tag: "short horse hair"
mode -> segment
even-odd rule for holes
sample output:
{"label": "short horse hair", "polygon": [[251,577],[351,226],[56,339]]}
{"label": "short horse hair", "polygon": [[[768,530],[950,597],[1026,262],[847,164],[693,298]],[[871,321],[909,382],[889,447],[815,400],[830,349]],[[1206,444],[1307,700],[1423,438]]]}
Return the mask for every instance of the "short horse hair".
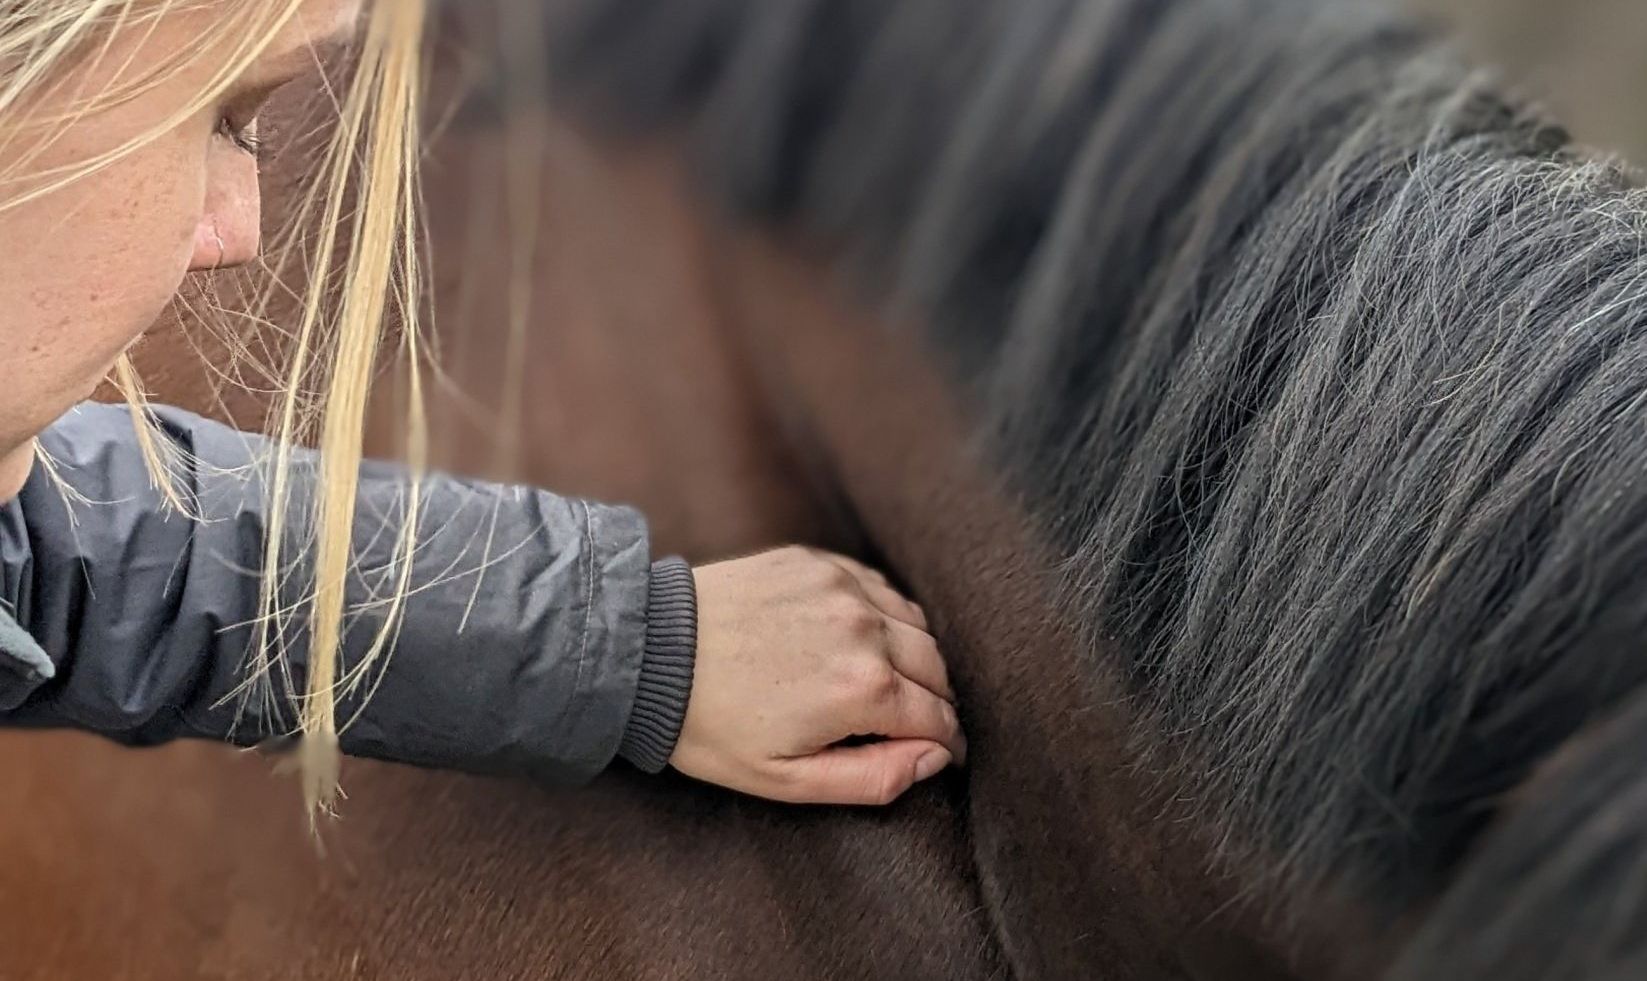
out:
{"label": "short horse hair", "polygon": [[[1647,971],[1647,767],[1639,765],[1647,700],[1647,204],[1625,167],[1580,153],[1562,131],[1423,31],[1365,3],[1306,0],[652,0],[623,3],[561,2],[550,47],[558,91],[596,125],[679,134],[706,189],[731,215],[816,242],[879,304],[923,324],[1001,465],[1065,564],[1064,603],[1129,687],[1145,752],[1185,744],[1176,776],[1235,857],[1267,856],[1269,897],[1346,884],[1391,920],[1457,885],[1402,968],[1415,976],[1545,978],[1578,968]],[[1584,756],[1538,782],[1490,835],[1510,795],[1565,744]]]}

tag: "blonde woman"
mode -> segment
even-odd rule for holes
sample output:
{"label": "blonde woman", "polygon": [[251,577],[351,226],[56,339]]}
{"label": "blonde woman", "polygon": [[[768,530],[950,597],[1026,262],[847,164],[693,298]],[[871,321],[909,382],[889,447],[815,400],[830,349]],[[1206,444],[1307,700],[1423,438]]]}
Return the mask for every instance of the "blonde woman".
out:
{"label": "blonde woman", "polygon": [[[329,801],[337,751],[418,764],[582,781],[620,757],[648,772],[670,765],[705,781],[788,802],[885,803],[965,753],[943,662],[918,609],[868,569],[839,557],[794,548],[693,570],[677,560],[652,558],[643,517],[628,509],[360,463],[365,396],[385,319],[397,313],[409,328],[396,333],[416,361],[415,173],[420,0],[185,0],[0,0],[0,402],[0,725],[83,727],[135,745],[195,736],[249,743],[301,731],[311,804]],[[159,315],[188,273],[246,263],[260,252],[255,119],[271,93],[359,31],[363,51],[353,90],[340,97],[340,133],[306,224],[338,231],[306,249],[317,269],[337,269],[335,297],[316,286],[294,331],[293,379],[270,441],[142,401],[123,353]],[[131,408],[81,404],[111,370],[128,391]],[[352,174],[362,183],[346,208],[340,187]],[[417,458],[422,423],[413,408],[410,443]],[[842,739],[869,733],[885,740],[843,747]],[[312,433],[318,452],[290,448]],[[323,407],[304,395],[316,377]]]}

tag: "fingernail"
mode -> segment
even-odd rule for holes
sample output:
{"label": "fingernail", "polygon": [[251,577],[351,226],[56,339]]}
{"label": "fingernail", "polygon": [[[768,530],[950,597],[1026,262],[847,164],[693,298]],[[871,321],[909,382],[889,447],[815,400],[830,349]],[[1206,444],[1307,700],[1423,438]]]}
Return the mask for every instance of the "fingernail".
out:
{"label": "fingernail", "polygon": [[941,749],[935,749],[920,757],[915,766],[915,778],[917,782],[926,780],[934,776],[946,767],[951,762],[951,756],[949,752]]}

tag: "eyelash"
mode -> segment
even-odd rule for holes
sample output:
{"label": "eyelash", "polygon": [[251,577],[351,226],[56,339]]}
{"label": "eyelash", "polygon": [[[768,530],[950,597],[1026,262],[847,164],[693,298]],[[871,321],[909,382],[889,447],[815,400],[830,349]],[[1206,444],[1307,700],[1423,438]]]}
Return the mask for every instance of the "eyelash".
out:
{"label": "eyelash", "polygon": [[262,158],[263,141],[257,134],[250,132],[251,122],[239,126],[230,115],[224,115],[219,122],[219,135],[228,140],[239,150],[255,158]]}

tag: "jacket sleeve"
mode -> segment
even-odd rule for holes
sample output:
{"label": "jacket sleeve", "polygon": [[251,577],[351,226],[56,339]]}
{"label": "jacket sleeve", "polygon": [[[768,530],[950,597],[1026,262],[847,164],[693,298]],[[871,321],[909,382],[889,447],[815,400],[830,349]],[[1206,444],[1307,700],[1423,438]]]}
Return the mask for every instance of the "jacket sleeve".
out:
{"label": "jacket sleeve", "polygon": [[[638,513],[526,489],[436,476],[425,479],[410,597],[388,659],[338,710],[344,752],[407,763],[580,782],[602,771],[619,752],[644,770],[660,770],[673,750],[690,688],[696,639],[693,575],[679,559],[651,564],[646,524]],[[137,746],[192,736],[253,744],[294,730],[289,695],[303,689],[308,639],[301,614],[283,638],[284,661],[269,692],[242,697],[256,627],[266,516],[263,466],[269,443],[179,410],[157,409],[162,430],[179,452],[178,483],[196,515],[188,518],[161,507],[124,407],[80,406],[40,438],[68,494],[39,466],[20,496],[0,511],[1,599],[49,661],[36,670],[0,672],[0,724],[82,727]],[[361,477],[342,669],[358,664],[385,621],[388,565],[406,500],[407,476],[397,468],[371,463]],[[297,514],[314,486],[314,456],[294,455]],[[306,582],[300,559],[284,602],[302,603],[295,583]]]}

